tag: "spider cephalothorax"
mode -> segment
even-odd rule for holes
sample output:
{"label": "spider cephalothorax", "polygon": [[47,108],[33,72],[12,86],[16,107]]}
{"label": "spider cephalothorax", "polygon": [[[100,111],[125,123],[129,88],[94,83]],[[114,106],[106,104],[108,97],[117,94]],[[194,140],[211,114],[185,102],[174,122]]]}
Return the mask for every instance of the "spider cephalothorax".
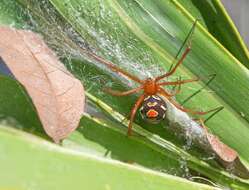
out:
{"label": "spider cephalothorax", "polygon": [[167,109],[167,106],[165,102],[160,96],[154,95],[148,95],[144,100],[141,107],[140,108],[140,113],[143,119],[151,123],[157,124],[158,123],[165,118]]}

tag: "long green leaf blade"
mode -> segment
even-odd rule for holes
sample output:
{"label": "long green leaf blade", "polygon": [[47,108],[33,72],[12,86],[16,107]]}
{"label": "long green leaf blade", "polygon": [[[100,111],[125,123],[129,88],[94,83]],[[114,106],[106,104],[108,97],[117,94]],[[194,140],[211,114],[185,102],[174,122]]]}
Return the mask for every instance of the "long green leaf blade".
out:
{"label": "long green leaf blade", "polygon": [[210,33],[225,47],[242,63],[248,68],[249,66],[249,53],[247,48],[241,37],[232,20],[229,16],[225,9],[220,0],[214,0],[210,1],[206,0],[202,1],[198,1],[194,0],[190,1],[182,0],[178,0],[188,12],[196,18],[200,19],[203,26],[205,26]]}
{"label": "long green leaf blade", "polygon": [[0,129],[0,147],[1,160],[0,165],[1,169],[0,178],[1,176],[0,187],[2,189],[48,189],[59,189],[63,190],[70,189],[78,189],[78,188],[95,190],[104,189],[147,189],[148,187],[152,189],[165,189],[165,187],[172,189],[187,190],[201,189],[210,190],[219,189],[212,187],[192,182],[176,177],[163,174],[142,168],[107,159],[103,159],[86,154],[68,150],[52,144],[20,131],[1,126]]}

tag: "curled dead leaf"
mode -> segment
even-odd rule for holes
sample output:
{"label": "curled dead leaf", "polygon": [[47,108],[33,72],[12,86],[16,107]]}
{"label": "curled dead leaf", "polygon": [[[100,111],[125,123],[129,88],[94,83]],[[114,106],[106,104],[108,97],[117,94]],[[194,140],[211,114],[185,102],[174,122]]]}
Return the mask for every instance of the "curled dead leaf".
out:
{"label": "curled dead leaf", "polygon": [[209,143],[212,148],[212,149],[216,154],[217,158],[224,162],[224,164],[233,162],[238,156],[237,152],[220,141],[219,138],[209,133],[207,133],[207,138]]}
{"label": "curled dead leaf", "polygon": [[235,174],[236,175],[241,177],[247,179],[249,178],[249,171],[241,161],[237,152],[233,149],[227,145],[220,141],[220,139],[216,136],[206,131],[206,137],[208,141],[208,147],[209,145],[211,150],[215,155],[216,159],[228,170]]}
{"label": "curled dead leaf", "polygon": [[54,53],[49,49],[40,36],[30,31],[18,30],[7,27],[0,27],[0,55],[16,79],[23,85],[30,96],[33,102],[46,133],[57,143],[66,137],[77,128],[82,115],[84,111],[85,98],[84,89],[80,81],[72,76],[58,59]]}

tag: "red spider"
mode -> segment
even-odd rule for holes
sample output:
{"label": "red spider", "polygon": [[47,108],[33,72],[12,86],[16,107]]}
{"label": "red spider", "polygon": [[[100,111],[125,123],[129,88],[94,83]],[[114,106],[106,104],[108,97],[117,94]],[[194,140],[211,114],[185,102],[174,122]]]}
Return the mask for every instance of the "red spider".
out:
{"label": "red spider", "polygon": [[[166,98],[170,102],[177,108],[182,111],[187,112],[194,114],[203,115],[213,111],[217,109],[213,109],[205,112],[201,111],[196,111],[189,109],[183,107],[171,98],[180,92],[180,87],[176,92],[172,94],[166,90],[162,88],[162,86],[171,85],[179,85],[192,82],[200,80],[198,79],[200,78],[166,82],[161,82],[161,80],[170,76],[175,73],[177,67],[181,65],[189,52],[190,52],[191,48],[191,43],[189,43],[186,49],[179,60],[173,68],[168,72],[162,75],[155,78],[149,78],[142,80],[135,76],[121,69],[116,66],[111,62],[105,60],[90,52],[86,53],[96,60],[104,64],[112,70],[127,77],[132,80],[140,84],[140,86],[134,89],[128,91],[122,92],[116,91],[109,89],[104,90],[114,96],[126,96],[143,90],[143,94],[139,97],[131,111],[130,115],[130,119],[128,127],[128,135],[131,135],[132,124],[136,113],[139,108],[143,118],[153,123],[157,123],[164,119],[167,111],[167,106],[164,100],[160,96],[160,95]],[[192,32],[197,20],[193,26],[191,30]]]}

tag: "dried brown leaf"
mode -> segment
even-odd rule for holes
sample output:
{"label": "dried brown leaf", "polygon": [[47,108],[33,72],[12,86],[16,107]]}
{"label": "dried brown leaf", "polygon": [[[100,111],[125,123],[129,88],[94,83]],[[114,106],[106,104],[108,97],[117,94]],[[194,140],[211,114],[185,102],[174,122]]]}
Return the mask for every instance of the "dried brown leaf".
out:
{"label": "dried brown leaf", "polygon": [[60,62],[53,52],[49,49],[40,36],[30,31],[18,30],[7,27],[0,27],[0,55],[3,59],[17,80],[24,86],[31,98],[34,104],[44,128],[47,134],[57,143],[62,139],[66,137],[77,128],[80,119],[84,110],[84,101],[85,103],[84,89],[80,81],[72,76],[66,69],[64,65]]}
{"label": "dried brown leaf", "polygon": [[226,169],[230,171],[236,175],[241,177],[247,179],[249,178],[249,171],[241,161],[237,152],[233,149],[227,145],[220,141],[220,139],[216,136],[206,131],[206,137],[208,141],[207,146],[209,146],[212,153],[214,153],[216,158]]}

